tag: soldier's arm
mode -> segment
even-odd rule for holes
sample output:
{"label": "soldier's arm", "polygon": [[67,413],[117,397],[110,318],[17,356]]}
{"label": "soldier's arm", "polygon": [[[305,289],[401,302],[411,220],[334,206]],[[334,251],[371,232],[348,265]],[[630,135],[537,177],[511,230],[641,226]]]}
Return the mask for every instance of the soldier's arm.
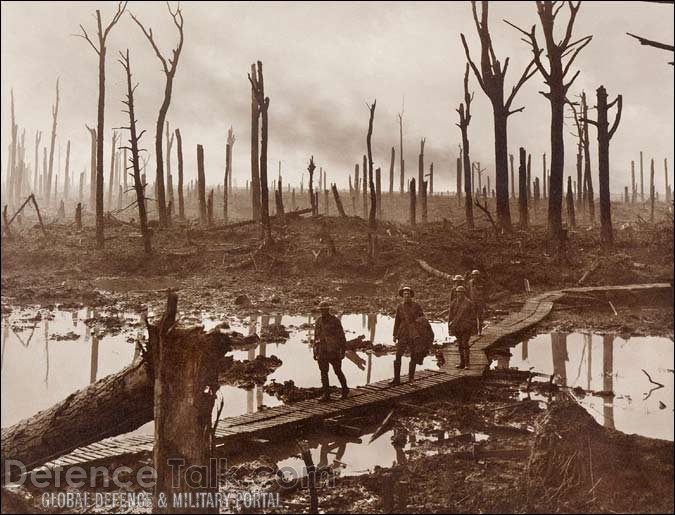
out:
{"label": "soldier's arm", "polygon": [[336,322],[339,340],[344,349],[345,345],[346,347],[346,338],[344,330],[342,325],[339,319],[336,318]]}
{"label": "soldier's arm", "polygon": [[396,312],[394,325],[393,332],[393,338],[396,339],[396,338],[401,321],[401,317],[400,312],[398,307],[397,306]]}

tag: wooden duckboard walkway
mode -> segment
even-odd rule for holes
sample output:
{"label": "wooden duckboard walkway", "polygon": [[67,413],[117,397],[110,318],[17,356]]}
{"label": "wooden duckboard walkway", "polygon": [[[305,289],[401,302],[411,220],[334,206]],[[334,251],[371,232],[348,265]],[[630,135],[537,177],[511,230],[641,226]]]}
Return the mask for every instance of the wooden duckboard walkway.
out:
{"label": "wooden duckboard walkway", "polygon": [[[389,379],[352,389],[349,398],[325,403],[313,399],[266,409],[254,413],[221,419],[216,429],[216,444],[226,445],[255,438],[277,439],[291,431],[297,432],[304,429],[321,427],[323,420],[381,406],[393,404],[409,396],[446,386],[463,378],[480,376],[489,364],[485,350],[506,337],[514,335],[528,329],[546,317],[551,311],[555,302],[567,294],[628,293],[640,293],[657,290],[672,290],[669,283],[606,287],[590,287],[574,288],[544,293],[528,299],[521,310],[508,316],[495,325],[486,327],[482,335],[472,337],[470,356],[471,367],[461,370],[455,368],[459,361],[459,355],[455,347],[444,350],[445,363],[440,371],[423,370],[418,372],[413,383],[407,382],[407,377],[399,386],[389,386]],[[99,442],[76,449],[70,453],[48,463],[44,467],[79,465],[93,461],[153,450],[153,435],[125,436],[104,439]]]}

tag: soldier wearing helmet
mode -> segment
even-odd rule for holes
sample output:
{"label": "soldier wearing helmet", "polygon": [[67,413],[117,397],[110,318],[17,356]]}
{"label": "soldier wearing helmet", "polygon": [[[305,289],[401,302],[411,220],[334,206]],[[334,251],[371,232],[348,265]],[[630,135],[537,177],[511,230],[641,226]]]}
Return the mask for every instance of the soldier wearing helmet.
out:
{"label": "soldier wearing helmet", "polygon": [[318,306],[321,316],[316,320],[314,331],[314,359],[318,362],[321,375],[321,380],[323,392],[322,401],[331,401],[328,373],[331,365],[341,384],[343,400],[348,396],[348,388],[345,376],[341,369],[341,362],[345,355],[346,339],[343,328],[339,319],[330,313],[331,304],[324,300]]}
{"label": "soldier wearing helmet", "polygon": [[450,304],[456,297],[456,288],[461,285],[464,285],[464,278],[462,275],[458,274],[454,276],[453,277],[452,281],[452,286],[450,292]]}
{"label": "soldier wearing helmet", "polygon": [[476,314],[473,302],[466,296],[466,288],[461,285],[456,288],[456,297],[450,305],[448,323],[449,332],[457,338],[460,356],[460,362],[456,367],[462,369],[470,365],[469,352],[469,345],[470,337],[476,328]]}
{"label": "soldier wearing helmet", "polygon": [[419,360],[416,351],[415,340],[419,337],[416,325],[417,319],[424,316],[421,306],[416,302],[412,300],[415,294],[414,290],[408,286],[404,286],[399,289],[398,295],[403,298],[403,302],[397,306],[393,331],[393,338],[396,343],[396,357],[394,363],[394,377],[390,384],[395,385],[400,384],[400,373],[402,361],[402,357],[408,349],[411,355],[408,374],[410,381],[414,380],[415,369]]}

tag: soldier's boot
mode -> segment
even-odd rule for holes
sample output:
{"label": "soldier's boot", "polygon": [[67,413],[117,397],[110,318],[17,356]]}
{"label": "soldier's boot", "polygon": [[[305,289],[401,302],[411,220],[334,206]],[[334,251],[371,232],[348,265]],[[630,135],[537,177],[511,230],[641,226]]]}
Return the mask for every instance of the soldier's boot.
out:
{"label": "soldier's boot", "polygon": [[342,399],[346,399],[349,395],[349,390],[346,379],[345,374],[341,372],[338,376],[341,386],[342,390],[341,393],[341,397]]}
{"label": "soldier's boot", "polygon": [[416,364],[414,360],[411,358],[411,360],[409,364],[409,370],[408,374],[409,378],[409,382],[414,382],[414,377],[416,368]]}
{"label": "soldier's boot", "polygon": [[394,362],[394,376],[393,380],[389,383],[390,385],[395,386],[400,384],[401,359],[397,356]]}
{"label": "soldier's boot", "polygon": [[327,373],[326,373],[324,378],[324,374],[322,374],[322,386],[323,394],[321,398],[318,400],[321,402],[326,402],[331,400],[330,393],[330,389],[329,382],[327,377]]}
{"label": "soldier's boot", "polygon": [[465,366],[467,369],[470,365],[470,350],[468,346],[463,350],[464,354],[464,360]]}
{"label": "soldier's boot", "polygon": [[460,369],[464,369],[466,365],[465,362],[465,358],[464,349],[461,347],[459,347],[459,351],[460,363],[454,368]]}

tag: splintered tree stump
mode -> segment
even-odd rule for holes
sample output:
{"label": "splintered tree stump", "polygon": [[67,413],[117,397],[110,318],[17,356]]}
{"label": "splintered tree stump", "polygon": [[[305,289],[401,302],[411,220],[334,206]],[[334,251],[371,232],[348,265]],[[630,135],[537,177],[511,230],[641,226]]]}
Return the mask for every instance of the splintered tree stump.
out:
{"label": "splintered tree stump", "polygon": [[[171,499],[176,493],[217,491],[217,481],[209,481],[209,476],[217,471],[209,465],[215,428],[211,420],[218,386],[218,373],[225,363],[225,351],[230,350],[229,337],[217,331],[205,333],[201,327],[183,328],[176,325],[176,319],[178,296],[170,291],[165,312],[159,326],[149,326],[151,360],[154,374],[154,401],[155,443],[153,451],[153,459],[157,477],[155,488],[155,500],[161,492]],[[183,513],[185,509],[169,503],[167,507],[156,511],[162,513]],[[191,467],[197,467],[206,472],[197,475],[184,472]],[[177,459],[183,466],[183,473],[175,474]]]}
{"label": "splintered tree stump", "polygon": [[337,208],[340,217],[346,217],[346,214],[342,203],[335,183],[331,184],[331,188]]}
{"label": "splintered tree stump", "polygon": [[82,229],[82,205],[79,201],[78,203],[75,212],[75,221],[77,231]]}

